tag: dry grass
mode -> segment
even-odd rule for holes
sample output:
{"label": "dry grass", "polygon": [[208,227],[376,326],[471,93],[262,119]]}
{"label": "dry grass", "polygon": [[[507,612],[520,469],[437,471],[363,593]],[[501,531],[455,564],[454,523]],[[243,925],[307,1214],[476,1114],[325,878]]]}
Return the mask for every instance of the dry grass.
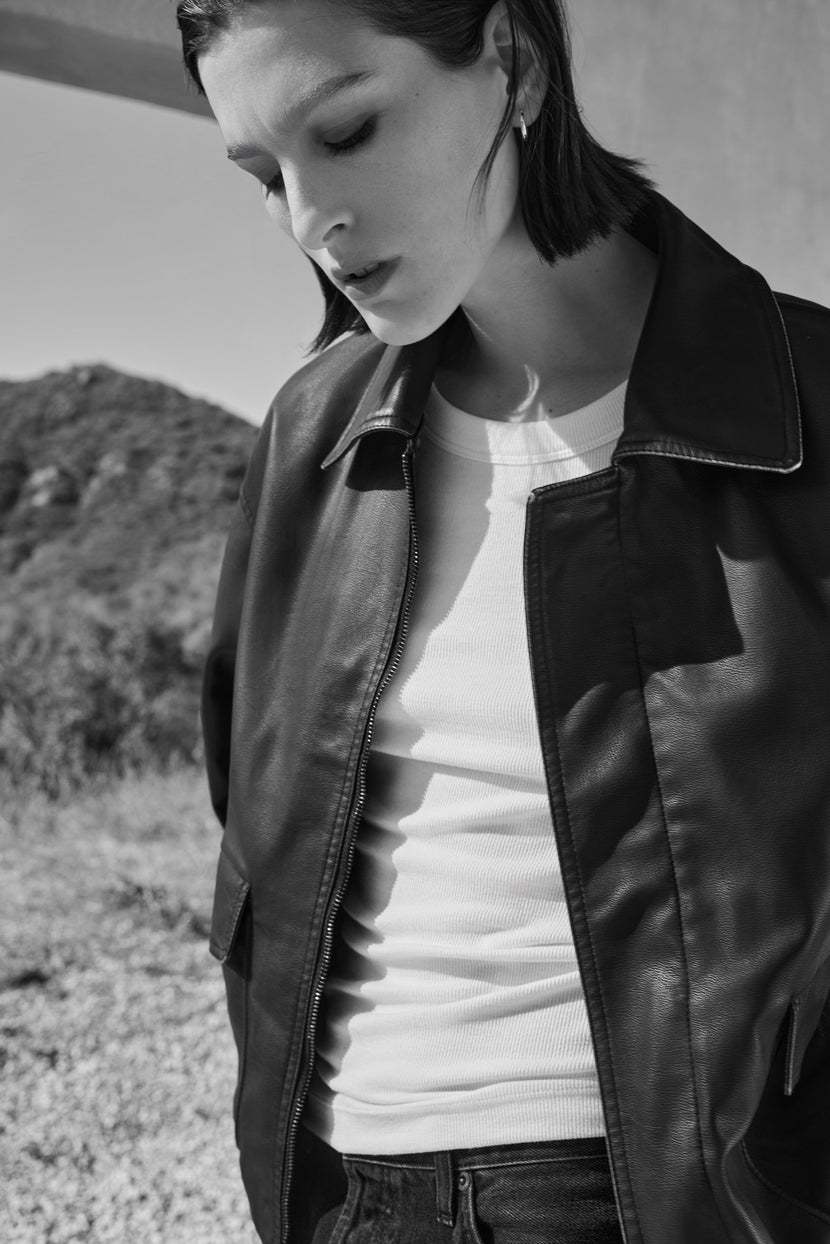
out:
{"label": "dry grass", "polygon": [[34,798],[23,805],[4,803],[0,821],[0,943],[4,951],[0,974],[0,1225],[3,1244],[125,1244],[255,1244],[240,1179],[230,1114],[236,1057],[226,1019],[221,972],[207,952],[206,937],[218,837],[201,773],[189,772],[167,777],[135,777],[59,808]]}

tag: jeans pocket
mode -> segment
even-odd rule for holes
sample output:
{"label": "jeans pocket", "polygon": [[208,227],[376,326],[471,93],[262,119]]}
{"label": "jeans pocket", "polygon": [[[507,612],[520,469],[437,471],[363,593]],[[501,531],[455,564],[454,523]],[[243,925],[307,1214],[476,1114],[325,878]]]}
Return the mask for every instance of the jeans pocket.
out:
{"label": "jeans pocket", "polygon": [[472,1173],[470,1190],[458,1188],[466,1220],[470,1220],[471,1244],[515,1244],[533,1241],[548,1244],[623,1244],[607,1156],[588,1156],[517,1162],[496,1166],[481,1166]]}
{"label": "jeans pocket", "polygon": [[319,1220],[316,1227],[311,1244],[330,1244],[336,1226],[343,1211],[344,1205],[338,1205],[324,1214]]}
{"label": "jeans pocket", "polygon": [[361,1184],[359,1174],[344,1163],[348,1179],[348,1187],[346,1197],[342,1204],[331,1209],[319,1220],[311,1244],[344,1244],[354,1222],[360,1198]]}

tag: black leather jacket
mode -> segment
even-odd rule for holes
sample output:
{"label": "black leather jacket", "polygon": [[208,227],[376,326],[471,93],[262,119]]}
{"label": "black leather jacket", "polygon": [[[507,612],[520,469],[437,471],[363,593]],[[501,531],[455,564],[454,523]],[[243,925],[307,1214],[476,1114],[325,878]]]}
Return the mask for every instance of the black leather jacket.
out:
{"label": "black leather jacket", "polygon": [[[734,259],[658,195],[631,228],[659,256],[659,277],[629,383],[623,432],[608,470],[534,491],[528,503],[524,563],[528,633],[538,722],[564,884],[593,1039],[619,1214],[626,1244],[830,1244],[830,510],[830,312],[792,297],[774,297],[760,276]],[[224,827],[210,949],[223,962],[239,1067],[235,1112],[242,1170],[258,1232],[267,1244],[309,1244],[318,1216],[343,1196],[340,1158],[300,1126],[323,987],[360,817],[375,707],[405,641],[407,612],[417,571],[417,528],[412,500],[419,425],[444,331],[415,346],[392,349],[370,337],[348,338],[305,367],[278,394],[253,453],[227,546],[204,685],[203,719],[212,799]]]}

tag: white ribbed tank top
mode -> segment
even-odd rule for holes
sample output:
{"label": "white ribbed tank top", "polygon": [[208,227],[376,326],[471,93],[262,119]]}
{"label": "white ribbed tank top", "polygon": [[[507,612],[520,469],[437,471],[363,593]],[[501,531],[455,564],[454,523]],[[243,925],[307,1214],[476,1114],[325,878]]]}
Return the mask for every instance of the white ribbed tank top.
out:
{"label": "white ribbed tank top", "polygon": [[564,896],[545,780],[531,684],[523,590],[523,544],[527,498],[534,488],[605,469],[622,428],[625,384],[582,410],[547,421],[509,423],[482,419],[452,407],[432,389],[416,462],[415,493],[420,562],[403,659],[379,703],[367,771],[367,797],[343,910],[342,936],[328,977],[305,1125],[340,1152],[389,1154],[603,1135],[604,1125],[589,1026]]}

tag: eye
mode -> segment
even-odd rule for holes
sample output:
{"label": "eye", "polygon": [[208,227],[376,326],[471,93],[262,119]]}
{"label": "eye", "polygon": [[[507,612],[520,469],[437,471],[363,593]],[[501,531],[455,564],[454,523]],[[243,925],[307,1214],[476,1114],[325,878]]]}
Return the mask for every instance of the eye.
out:
{"label": "eye", "polygon": [[339,154],[359,146],[369,140],[375,131],[376,123],[374,118],[370,118],[361,124],[359,128],[343,139],[338,141],[327,141],[324,146],[333,154]]}
{"label": "eye", "polygon": [[263,195],[266,199],[273,194],[280,194],[284,187],[284,183],[281,172],[278,171],[268,182],[262,184],[262,189]]}
{"label": "eye", "polygon": [[[359,126],[359,128],[341,140],[329,140],[324,142],[324,146],[331,155],[339,155],[356,148],[367,142],[374,134],[376,127],[376,118],[369,118]],[[267,198],[271,195],[280,195],[284,189],[284,182],[281,172],[277,171],[269,181],[263,184],[263,194]]]}

